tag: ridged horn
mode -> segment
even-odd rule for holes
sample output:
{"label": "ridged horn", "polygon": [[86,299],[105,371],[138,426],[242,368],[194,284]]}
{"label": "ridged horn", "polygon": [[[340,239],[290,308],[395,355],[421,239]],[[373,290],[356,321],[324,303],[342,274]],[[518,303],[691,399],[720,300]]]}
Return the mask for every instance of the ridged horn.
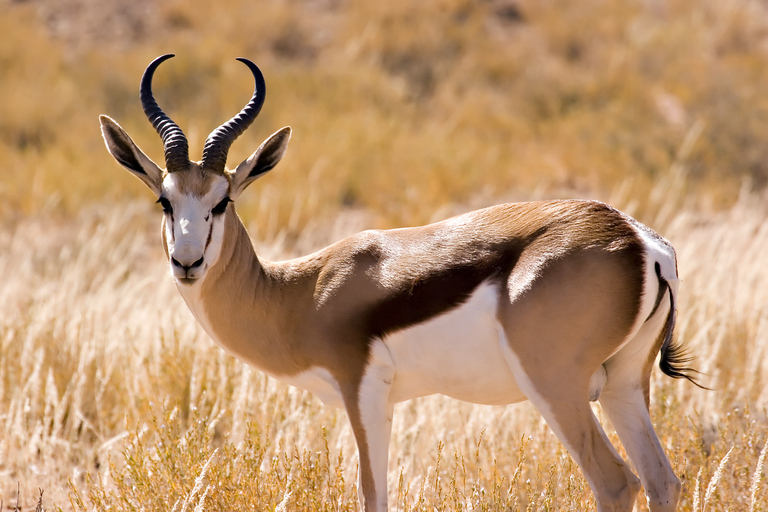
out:
{"label": "ridged horn", "polygon": [[164,113],[155,100],[152,91],[152,79],[155,71],[161,63],[173,57],[175,54],[167,54],[154,59],[146,69],[142,77],[140,87],[140,97],[143,109],[147,117],[160,136],[163,142],[166,165],[169,172],[180,171],[187,169],[189,165],[189,150],[187,138],[177,124],[172,121],[169,116]]}
{"label": "ridged horn", "polygon": [[257,66],[249,60],[244,58],[238,58],[237,60],[247,65],[254,76],[255,84],[253,96],[241,112],[213,131],[206,140],[203,151],[202,164],[206,169],[222,174],[225,168],[228,151],[231,145],[253,122],[258,115],[263,105],[265,98],[265,83],[263,75]]}

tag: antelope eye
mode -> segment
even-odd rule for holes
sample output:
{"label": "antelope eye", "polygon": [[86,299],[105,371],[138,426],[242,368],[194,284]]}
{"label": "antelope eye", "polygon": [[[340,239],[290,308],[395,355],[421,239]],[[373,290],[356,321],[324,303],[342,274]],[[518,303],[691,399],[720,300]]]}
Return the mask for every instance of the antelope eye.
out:
{"label": "antelope eye", "polygon": [[228,204],[232,200],[228,197],[226,197],[221,201],[211,210],[213,214],[218,215],[223,214],[226,210]]}
{"label": "antelope eye", "polygon": [[163,197],[160,197],[157,202],[161,205],[162,208],[164,213],[168,214],[172,214],[173,213],[173,209],[170,203],[167,198]]}

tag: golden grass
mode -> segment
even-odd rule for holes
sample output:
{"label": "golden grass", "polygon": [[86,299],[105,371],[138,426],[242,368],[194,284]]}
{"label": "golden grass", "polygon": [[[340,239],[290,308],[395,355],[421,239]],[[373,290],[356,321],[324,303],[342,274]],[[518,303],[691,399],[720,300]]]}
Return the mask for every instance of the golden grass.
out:
{"label": "golden grass", "polygon": [[[0,126],[0,163],[5,171],[0,190],[0,219],[47,209],[72,215],[85,202],[144,196],[141,185],[116,179],[95,125],[98,114],[107,113],[120,121],[151,157],[162,158],[160,145],[137,102],[138,79],[149,60],[169,50],[179,55],[157,72],[157,99],[190,136],[192,155],[199,155],[206,134],[242,107],[252,88],[247,70],[233,58],[245,55],[264,67],[269,97],[258,123],[232,148],[231,165],[246,157],[272,131],[289,123],[296,129],[288,159],[270,187],[250,196],[240,210],[264,234],[275,226],[286,226],[295,237],[312,218],[330,219],[341,206],[365,207],[376,213],[374,222],[381,227],[428,221],[436,208],[483,197],[528,196],[512,190],[540,190],[548,195],[604,195],[629,179],[644,198],[656,180],[677,162],[686,165],[689,191],[700,205],[732,205],[744,180],[759,190],[768,182],[766,139],[768,135],[768,100],[761,85],[768,82],[768,58],[764,43],[768,19],[763,5],[739,0],[733,2],[674,0],[659,6],[615,0],[495,2],[456,0],[422,3],[402,1],[367,3],[228,0],[224,8],[220,2],[167,0],[153,5],[127,2],[114,18],[115,31],[73,22],[68,35],[82,44],[64,47],[49,36],[30,4],[10,3],[0,21],[6,43],[0,51],[0,94],[5,100]],[[133,11],[137,34],[129,39],[118,27]],[[684,139],[694,128],[700,132],[691,148],[681,156]],[[301,185],[309,174],[314,181],[310,191]]]}
{"label": "golden grass", "polygon": [[[37,501],[37,487],[45,489],[45,499],[64,510],[274,510],[356,510],[356,454],[345,415],[323,406],[312,396],[269,379],[219,351],[196,325],[169,279],[155,225],[159,215],[148,203],[90,206],[73,221],[56,223],[43,216],[27,218],[1,232],[0,266],[6,278],[0,299],[3,317],[0,333],[0,499],[14,504],[17,481],[29,508]],[[764,510],[767,485],[762,474],[768,430],[766,414],[766,317],[768,271],[762,261],[768,246],[768,210],[752,196],[744,196],[730,211],[708,216],[683,211],[672,214],[664,230],[678,249],[682,279],[678,335],[694,352],[710,393],[654,373],[652,412],[662,442],[684,484],[683,510]],[[390,495],[399,510],[595,510],[591,494],[579,470],[530,404],[501,407],[476,406],[436,396],[397,405],[391,446]],[[269,257],[307,250],[358,227],[356,219],[343,218],[303,238],[307,246],[290,249],[270,240],[255,244]]]}
{"label": "golden grass", "polygon": [[[167,0],[159,3],[125,2],[109,27],[134,27],[111,31],[82,19],[54,40],[31,3],[8,3],[0,17],[0,95],[4,103],[0,119],[0,268],[5,281],[0,289],[0,501],[13,506],[20,486],[23,509],[35,508],[43,488],[46,508],[69,510],[356,510],[356,454],[345,414],[323,407],[311,395],[276,383],[223,354],[198,328],[168,278],[157,232],[158,216],[144,187],[118,168],[104,149],[97,127],[98,113],[117,118],[151,157],[162,158],[160,143],[141,112],[137,92],[139,76],[151,58],[171,50],[179,56],[158,70],[155,90],[160,103],[188,134],[193,156],[209,131],[238,111],[251,92],[248,73],[233,57],[247,56],[264,68],[270,93],[259,121],[232,147],[230,165],[248,156],[269,133],[288,123],[296,130],[287,157],[275,172],[252,187],[238,205],[261,254],[272,259],[304,253],[359,229],[421,223],[496,201],[562,196],[599,197],[627,210],[668,237],[677,246],[682,280],[678,334],[693,350],[711,393],[654,374],[652,412],[660,438],[685,486],[681,510],[768,510],[765,470],[768,391],[768,217],[763,190],[768,180],[767,14],[759,3],[675,0],[661,4],[604,0],[566,1],[311,2],[228,0],[222,17],[221,2]],[[396,510],[594,510],[594,501],[579,470],[531,406],[480,407],[437,396],[397,405],[391,447],[389,493]],[[130,16],[133,6],[149,9],[150,16]]]}

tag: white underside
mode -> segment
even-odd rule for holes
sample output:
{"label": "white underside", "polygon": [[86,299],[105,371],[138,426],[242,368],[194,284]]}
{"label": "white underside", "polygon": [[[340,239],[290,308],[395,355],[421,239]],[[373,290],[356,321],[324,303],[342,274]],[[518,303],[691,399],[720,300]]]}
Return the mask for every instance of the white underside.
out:
{"label": "white underside", "polygon": [[[496,317],[499,293],[497,285],[492,283],[482,283],[465,303],[443,315],[375,341],[372,347],[372,353],[388,352],[387,359],[394,372],[387,402],[391,404],[418,397],[433,394],[441,394],[472,403],[498,405],[523,401],[527,398],[520,390],[502,352],[502,345],[507,343]],[[282,381],[310,391],[327,405],[342,406],[337,386],[329,372],[321,368],[313,368],[297,375],[277,377]]]}
{"label": "white underside", "polygon": [[290,376],[283,375],[275,377],[280,381],[293,386],[309,391],[319,399],[326,405],[340,408],[344,408],[344,404],[341,395],[339,387],[332,375],[327,369],[320,367],[314,367],[310,369]]}
{"label": "white underside", "polygon": [[[393,377],[389,392],[388,403],[392,404],[418,397],[434,394],[440,394],[471,403],[491,405],[511,404],[527,400],[526,395],[520,388],[508,360],[511,347],[496,316],[500,294],[497,283],[487,282],[480,285],[464,304],[426,322],[389,335],[382,340],[375,340],[371,349],[374,354],[388,353],[386,358],[393,371]],[[327,406],[343,407],[338,385],[327,369],[316,367],[291,376],[276,376],[280,381],[312,392]],[[591,381],[590,400],[597,400],[606,381],[605,368],[599,367]],[[375,360],[380,361],[383,357],[377,356]]]}
{"label": "white underside", "polygon": [[508,344],[497,318],[498,302],[500,295],[498,284],[487,282],[480,285],[465,303],[443,315],[386,337],[383,341],[390,353],[396,371],[389,399],[394,403],[413,398],[437,393],[468,402],[483,404],[508,404],[522,401],[526,398],[517,385],[515,378],[502,353],[502,344]]}

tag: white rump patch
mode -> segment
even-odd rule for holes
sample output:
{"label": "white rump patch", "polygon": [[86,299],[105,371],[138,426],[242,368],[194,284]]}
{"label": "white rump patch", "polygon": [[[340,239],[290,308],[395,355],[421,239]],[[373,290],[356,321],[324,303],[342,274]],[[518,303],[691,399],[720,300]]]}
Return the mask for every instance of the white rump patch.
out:
{"label": "white rump patch", "polygon": [[[656,304],[660,285],[656,271],[656,264],[659,265],[661,275],[673,290],[677,291],[678,281],[675,251],[669,243],[649,228],[633,219],[633,226],[645,245],[644,283],[640,310],[631,334],[627,339],[633,338],[648,319]],[[662,316],[666,317],[666,313]]]}

